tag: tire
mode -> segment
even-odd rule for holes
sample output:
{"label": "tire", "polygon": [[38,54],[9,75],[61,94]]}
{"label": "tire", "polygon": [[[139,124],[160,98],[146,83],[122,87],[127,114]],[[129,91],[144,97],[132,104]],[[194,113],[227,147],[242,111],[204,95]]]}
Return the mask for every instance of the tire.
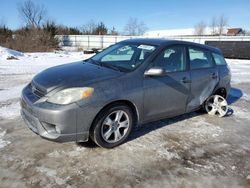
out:
{"label": "tire", "polygon": [[106,108],[99,113],[95,119],[91,128],[90,132],[90,136],[93,141],[99,146],[105,148],[112,148],[117,146],[125,142],[134,126],[135,122],[135,117],[131,108],[126,105],[122,104],[115,104]]}

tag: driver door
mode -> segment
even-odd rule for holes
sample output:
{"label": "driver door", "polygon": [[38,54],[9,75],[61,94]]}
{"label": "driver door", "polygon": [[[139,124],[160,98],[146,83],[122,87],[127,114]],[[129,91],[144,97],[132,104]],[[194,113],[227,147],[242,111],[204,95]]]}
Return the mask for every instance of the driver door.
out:
{"label": "driver door", "polygon": [[171,46],[163,50],[156,58],[152,66],[164,69],[162,75],[145,76],[143,81],[144,91],[144,121],[150,120],[173,116],[185,113],[186,109],[187,100],[190,93],[190,84],[191,80],[189,71],[187,71],[186,58],[186,50],[184,46]]}

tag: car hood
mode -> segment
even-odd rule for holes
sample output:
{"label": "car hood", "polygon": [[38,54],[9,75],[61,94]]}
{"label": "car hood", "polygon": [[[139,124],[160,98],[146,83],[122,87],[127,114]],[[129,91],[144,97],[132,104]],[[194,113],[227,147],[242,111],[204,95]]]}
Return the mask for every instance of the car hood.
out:
{"label": "car hood", "polygon": [[102,67],[92,64],[81,61],[82,62],[71,63],[53,67],[45,70],[38,74],[33,78],[32,83],[37,88],[46,93],[47,93],[57,88],[61,88],[61,87],[65,88],[70,87],[75,87],[79,86],[80,87],[88,85],[92,83],[100,81],[117,77],[121,75],[123,73],[108,68]]}

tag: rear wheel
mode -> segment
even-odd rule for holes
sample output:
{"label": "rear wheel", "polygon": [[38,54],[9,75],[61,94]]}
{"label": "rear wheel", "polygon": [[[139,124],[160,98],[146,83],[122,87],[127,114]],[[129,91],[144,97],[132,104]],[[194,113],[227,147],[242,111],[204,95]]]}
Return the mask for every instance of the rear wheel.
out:
{"label": "rear wheel", "polygon": [[98,145],[105,148],[112,148],[119,145],[125,141],[129,135],[132,129],[134,122],[134,116],[132,111],[128,106],[121,104],[116,104],[118,105],[113,105],[105,109],[99,114],[94,122],[90,135],[92,140]]}
{"label": "rear wheel", "polygon": [[205,104],[205,108],[206,110],[209,115],[215,115],[219,117],[222,117],[226,115],[228,111],[228,104],[227,102],[222,96],[218,95],[212,95],[214,96],[210,96],[206,101]]}

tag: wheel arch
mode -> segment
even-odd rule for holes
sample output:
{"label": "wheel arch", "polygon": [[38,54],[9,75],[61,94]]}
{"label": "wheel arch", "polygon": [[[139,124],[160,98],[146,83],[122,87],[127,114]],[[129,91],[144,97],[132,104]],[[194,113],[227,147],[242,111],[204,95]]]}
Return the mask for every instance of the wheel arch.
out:
{"label": "wheel arch", "polygon": [[214,95],[219,95],[223,97],[224,98],[226,98],[228,94],[226,88],[222,87],[218,88],[217,88],[214,93]]}
{"label": "wheel arch", "polygon": [[135,104],[128,100],[116,100],[108,103],[100,110],[99,111],[96,115],[92,122],[90,128],[90,132],[94,126],[93,126],[96,120],[100,113],[104,112],[103,111],[111,106],[116,105],[122,104],[127,106],[130,107],[133,112],[133,114],[135,118],[135,123],[136,125],[139,121],[139,112]]}

